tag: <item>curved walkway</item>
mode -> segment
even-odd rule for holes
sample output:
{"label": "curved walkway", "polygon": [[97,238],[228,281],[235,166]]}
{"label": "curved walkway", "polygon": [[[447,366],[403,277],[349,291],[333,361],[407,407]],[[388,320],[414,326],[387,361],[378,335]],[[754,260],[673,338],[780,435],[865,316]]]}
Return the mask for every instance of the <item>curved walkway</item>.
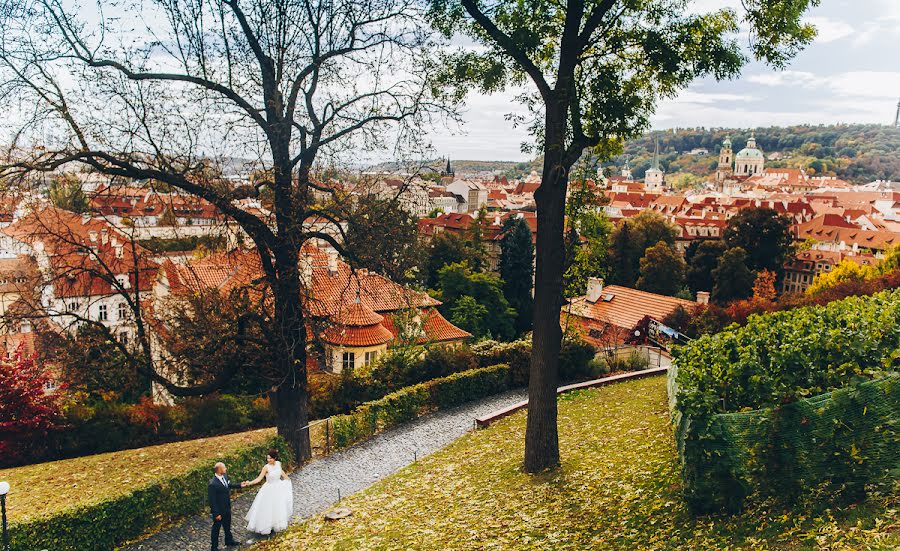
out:
{"label": "curved walkway", "polygon": [[[328,509],[338,501],[338,494],[346,496],[364,489],[420,458],[432,453],[454,441],[471,429],[475,418],[522,401],[526,395],[525,389],[503,393],[445,411],[429,414],[409,423],[377,435],[369,440],[348,449],[314,461],[293,473],[291,477],[294,493],[295,515],[293,521],[297,522]],[[192,517],[147,539],[122,548],[131,551],[200,551],[209,549],[210,520],[207,513]],[[254,535],[246,533],[244,517],[256,493],[252,490],[237,498],[233,504],[233,535],[248,544]]]}

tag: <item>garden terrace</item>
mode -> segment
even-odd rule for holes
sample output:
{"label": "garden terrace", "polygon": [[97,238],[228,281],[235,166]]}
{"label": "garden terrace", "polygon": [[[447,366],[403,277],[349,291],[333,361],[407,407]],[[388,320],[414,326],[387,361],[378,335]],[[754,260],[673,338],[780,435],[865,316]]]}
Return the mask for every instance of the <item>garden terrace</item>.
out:
{"label": "garden terrace", "polygon": [[128,450],[0,470],[0,480],[9,481],[11,488],[7,502],[13,550],[43,549],[84,551],[110,549],[154,526],[199,510],[205,504],[206,482],[216,461],[227,461],[231,475],[237,480],[256,474],[265,449],[275,441],[273,428]]}
{"label": "garden terrace", "polygon": [[260,551],[284,551],[298,549],[396,549],[443,550],[483,548],[490,549],[675,549],[712,550],[761,547],[800,549],[837,548],[893,549],[899,544],[897,507],[900,503],[900,487],[890,487],[862,502],[846,508],[832,507],[819,495],[788,509],[765,501],[736,516],[692,517],[681,496],[679,466],[668,412],[665,379],[656,377],[563,395],[559,400],[561,467],[557,472],[532,476],[520,470],[525,426],[524,411],[504,419],[489,429],[472,433],[340,504],[354,511],[351,517],[331,523],[320,515],[259,546]]}

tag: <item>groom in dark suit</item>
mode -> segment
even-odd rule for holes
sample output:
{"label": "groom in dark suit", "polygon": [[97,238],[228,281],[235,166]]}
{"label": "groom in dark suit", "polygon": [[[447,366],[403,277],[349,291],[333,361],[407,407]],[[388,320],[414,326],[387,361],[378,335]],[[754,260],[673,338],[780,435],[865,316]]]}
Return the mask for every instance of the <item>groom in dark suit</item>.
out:
{"label": "groom in dark suit", "polygon": [[213,522],[211,536],[211,551],[218,551],[219,529],[224,528],[226,546],[238,546],[241,542],[234,540],[231,531],[231,507],[230,490],[243,487],[245,483],[237,484],[232,484],[226,476],[227,469],[224,463],[216,463],[214,468],[215,476],[209,481],[208,490],[208,498]]}

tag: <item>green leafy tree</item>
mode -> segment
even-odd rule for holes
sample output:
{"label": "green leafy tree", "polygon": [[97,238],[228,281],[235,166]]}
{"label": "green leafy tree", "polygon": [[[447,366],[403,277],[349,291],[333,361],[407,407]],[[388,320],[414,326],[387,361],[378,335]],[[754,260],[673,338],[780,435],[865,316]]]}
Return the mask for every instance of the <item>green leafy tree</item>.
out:
{"label": "green leafy tree", "polygon": [[134,369],[120,349],[109,337],[108,333],[91,324],[86,324],[79,328],[75,336],[62,336],[57,341],[56,351],[61,380],[70,391],[79,393],[92,400],[103,401],[117,401],[136,403],[142,396],[149,396],[151,388],[149,378],[135,374]]}
{"label": "green leafy tree", "polygon": [[590,210],[581,213],[571,221],[571,227],[568,237],[570,252],[568,258],[568,264],[565,274],[567,284],[566,295],[570,297],[583,295],[586,291],[587,281],[589,277],[600,277],[604,278],[608,277],[607,262],[609,247],[609,238],[612,231],[612,224],[605,215],[596,211]]}
{"label": "green leafy tree", "polygon": [[686,266],[684,261],[676,249],[663,241],[662,241],[647,249],[644,256],[640,261],[640,277],[637,282],[637,288],[644,291],[665,295],[674,296],[681,290],[684,284]]}
{"label": "green leafy tree", "polygon": [[501,250],[499,266],[500,276],[503,282],[503,292],[509,303],[517,312],[515,325],[517,333],[522,333],[530,329],[532,321],[532,297],[534,270],[534,248],[531,229],[523,218],[511,217],[504,224],[503,235],[500,242]]}
{"label": "green leafy tree", "polygon": [[450,311],[450,321],[461,328],[471,333],[478,338],[490,336],[488,328],[489,323],[487,319],[489,315],[488,310],[485,306],[477,302],[475,298],[467,295],[463,295],[456,300]]}
{"label": "green leafy tree", "polygon": [[746,251],[738,246],[724,252],[712,274],[714,282],[711,295],[712,299],[719,303],[725,303],[735,300],[746,299],[751,295],[755,277],[754,273],[747,265],[748,257]]}
{"label": "green leafy tree", "polygon": [[503,293],[503,282],[496,274],[481,272],[474,272],[466,262],[445,265],[439,272],[439,291],[435,294],[443,303],[440,307],[442,314],[451,319],[460,300],[467,295],[486,308],[490,315],[485,319],[481,335],[490,335],[501,340],[509,340],[515,336],[514,321],[517,313],[510,305]]}
{"label": "green leafy tree", "polygon": [[444,231],[433,236],[427,245],[426,278],[426,286],[433,289],[439,286],[439,271],[447,265],[469,261],[474,254],[469,247],[465,239],[453,232]]}
{"label": "green leafy tree", "polygon": [[49,185],[49,197],[51,202],[55,207],[77,213],[87,212],[89,209],[89,202],[83,191],[81,183],[78,178],[70,174],[63,174],[52,179]]}
{"label": "green leafy tree", "polygon": [[347,224],[344,243],[347,255],[354,267],[365,268],[386,276],[394,281],[408,283],[417,282],[422,276],[418,268],[422,263],[424,253],[419,241],[418,234],[417,220],[400,206],[397,201],[382,199],[373,196],[369,196],[352,203],[352,207],[339,215]]}
{"label": "green leafy tree", "polygon": [[725,243],[719,240],[711,241],[693,241],[684,255],[687,265],[686,279],[688,287],[693,294],[699,291],[711,291],[714,284],[712,272],[717,266],[720,258],[726,249]]}
{"label": "green leafy tree", "polygon": [[[655,245],[661,241],[670,245],[674,245],[677,233],[675,228],[659,213],[649,210],[645,210],[629,220],[627,226],[623,223],[613,232],[611,250],[613,261],[613,269],[611,275],[611,282],[623,286],[634,287],[640,274],[640,261],[647,249]],[[623,232],[628,235],[616,235]]]}
{"label": "green leafy tree", "polygon": [[740,247],[746,251],[748,267],[754,271],[766,269],[778,275],[782,274],[785,261],[793,251],[793,238],[790,228],[791,222],[789,218],[779,214],[774,209],[753,207],[742,210],[729,220],[723,235],[728,248]]}
{"label": "green leafy tree", "polygon": [[485,229],[488,224],[486,207],[482,207],[477,213],[466,233],[466,242],[470,252],[468,259],[471,266],[474,270],[479,271],[486,269],[487,265],[487,251],[485,243]]}
{"label": "green leafy tree", "polygon": [[[557,319],[563,301],[565,260],[564,225],[565,201],[570,170],[586,149],[592,149],[602,160],[621,150],[621,141],[645,129],[659,99],[673,96],[699,77],[710,76],[721,79],[735,76],[747,61],[734,37],[738,29],[739,14],[730,9],[698,14],[686,0],[570,0],[563,2],[500,0],[431,0],[434,24],[449,38],[462,30],[482,45],[483,49],[459,51],[446,76],[467,85],[474,80],[482,90],[492,91],[530,79],[535,93],[522,95],[532,110],[537,149],[543,154],[542,185],[535,195],[539,227],[535,295],[535,320],[524,467],[530,473],[559,465],[556,392],[562,332]],[[801,21],[806,10],[818,0],[748,0],[742,3],[745,22],[751,30],[752,56],[781,67],[816,36],[814,27]]]}

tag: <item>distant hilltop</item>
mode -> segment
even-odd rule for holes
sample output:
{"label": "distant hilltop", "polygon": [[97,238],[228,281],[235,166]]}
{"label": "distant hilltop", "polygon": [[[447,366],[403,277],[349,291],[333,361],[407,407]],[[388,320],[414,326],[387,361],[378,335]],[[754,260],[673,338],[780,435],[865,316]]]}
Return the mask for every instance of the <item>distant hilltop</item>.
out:
{"label": "distant hilltop", "polygon": [[[702,178],[714,176],[719,149],[726,138],[730,139],[736,152],[744,147],[751,134],[755,134],[757,144],[766,154],[766,166],[772,168],[802,168],[812,176],[833,176],[855,183],[866,183],[878,180],[900,180],[900,128],[882,125],[800,125],[784,127],[732,128],[681,128],[650,132],[626,143],[623,154],[602,164],[607,174],[619,174],[627,161],[634,178],[641,179],[652,164],[656,143],[658,139],[660,168],[667,174],[686,173]],[[490,174],[502,175],[512,179],[526,177],[533,171],[541,173],[541,158],[526,162],[449,159],[456,176],[486,176]],[[423,172],[439,173],[445,169],[447,158],[439,158],[418,164]],[[372,172],[403,172],[403,168],[400,163],[386,162],[367,168]]]}
{"label": "distant hilltop", "polygon": [[626,144],[624,153],[605,164],[607,172],[618,173],[627,161],[634,177],[640,179],[652,163],[657,140],[659,144],[659,165],[666,174],[685,172],[702,178],[715,172],[719,149],[725,139],[730,139],[736,152],[744,147],[751,134],[755,135],[756,142],[766,156],[766,166],[772,168],[784,167],[805,169],[811,176],[833,176],[856,183],[865,183],[877,180],[900,180],[900,129],[888,125],[802,125],[783,127],[765,127],[738,129],[714,128],[685,128],[651,132]]}

